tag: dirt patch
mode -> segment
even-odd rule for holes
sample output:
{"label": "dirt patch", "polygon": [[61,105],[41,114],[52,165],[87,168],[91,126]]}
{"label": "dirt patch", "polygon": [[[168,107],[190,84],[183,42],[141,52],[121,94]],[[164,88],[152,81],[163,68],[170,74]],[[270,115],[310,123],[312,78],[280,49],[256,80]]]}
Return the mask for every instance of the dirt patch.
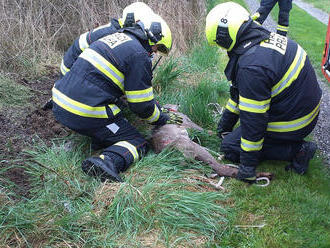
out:
{"label": "dirt patch", "polygon": [[21,150],[28,148],[33,143],[33,139],[37,136],[46,144],[49,145],[52,138],[57,137],[62,137],[68,135],[68,130],[56,121],[51,110],[42,110],[42,107],[51,96],[51,88],[58,77],[58,73],[53,72],[39,80],[31,81],[24,79],[19,80],[18,83],[22,84],[31,91],[30,104],[22,108],[5,108],[0,109],[0,130],[2,138],[0,144],[0,170],[2,173],[3,181],[12,181],[16,186],[14,189],[16,193],[24,197],[28,197],[30,189],[29,177],[25,171],[24,166],[26,166],[23,162],[19,162],[25,157]]}

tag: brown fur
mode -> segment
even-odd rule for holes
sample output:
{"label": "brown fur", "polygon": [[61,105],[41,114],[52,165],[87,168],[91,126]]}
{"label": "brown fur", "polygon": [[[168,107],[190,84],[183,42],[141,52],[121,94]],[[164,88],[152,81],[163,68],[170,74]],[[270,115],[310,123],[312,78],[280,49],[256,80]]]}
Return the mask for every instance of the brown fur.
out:
{"label": "brown fur", "polygon": [[[183,117],[183,123],[181,126],[173,124],[167,124],[155,130],[154,131],[152,137],[152,145],[155,152],[158,153],[162,151],[166,147],[170,145],[174,147],[183,153],[185,157],[193,158],[197,160],[202,161],[210,165],[213,170],[220,176],[236,177],[238,169],[218,162],[205,148],[194,142],[190,140],[188,135],[187,128],[191,128],[196,129],[202,131],[203,129],[199,126],[191,121],[187,116],[179,112],[175,112]],[[165,107],[170,108],[174,111],[177,111],[177,105],[165,105]],[[262,172],[257,175],[260,176],[265,176],[271,179],[271,174]]]}

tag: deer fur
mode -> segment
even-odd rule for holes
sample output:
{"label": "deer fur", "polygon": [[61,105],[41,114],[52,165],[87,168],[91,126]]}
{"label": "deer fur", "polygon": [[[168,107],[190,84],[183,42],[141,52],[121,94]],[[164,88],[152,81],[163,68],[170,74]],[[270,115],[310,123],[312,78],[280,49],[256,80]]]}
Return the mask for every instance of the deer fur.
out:
{"label": "deer fur", "polygon": [[[223,176],[235,178],[238,172],[238,169],[234,167],[220,163],[203,147],[196,143],[191,140],[188,135],[187,128],[192,128],[203,132],[203,128],[202,128],[193,122],[185,115],[177,111],[178,107],[177,105],[172,105],[168,104],[163,106],[173,111],[182,116],[183,120],[182,125],[171,124],[167,124],[162,126],[158,128],[153,131],[151,143],[155,152],[158,153],[167,147],[170,146],[175,148],[182,152],[185,157],[192,158],[197,160],[202,161],[211,166],[211,167],[219,176]],[[261,172],[256,176],[265,176],[271,179],[271,173]]]}

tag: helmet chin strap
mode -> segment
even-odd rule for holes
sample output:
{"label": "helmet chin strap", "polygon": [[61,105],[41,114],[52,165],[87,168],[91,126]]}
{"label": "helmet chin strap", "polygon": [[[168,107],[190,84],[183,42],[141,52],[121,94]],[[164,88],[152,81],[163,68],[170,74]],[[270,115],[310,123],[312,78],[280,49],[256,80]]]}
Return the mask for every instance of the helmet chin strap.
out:
{"label": "helmet chin strap", "polygon": [[139,21],[137,21],[136,24],[137,25],[143,30],[146,32],[148,39],[156,44],[159,41],[151,31],[144,26],[143,22]]}
{"label": "helmet chin strap", "polygon": [[162,58],[162,56],[160,56],[155,64],[152,68],[152,72],[153,72]]}
{"label": "helmet chin strap", "polygon": [[149,29],[145,28],[145,30],[147,34],[148,39],[149,39],[156,44],[158,41],[159,41]]}

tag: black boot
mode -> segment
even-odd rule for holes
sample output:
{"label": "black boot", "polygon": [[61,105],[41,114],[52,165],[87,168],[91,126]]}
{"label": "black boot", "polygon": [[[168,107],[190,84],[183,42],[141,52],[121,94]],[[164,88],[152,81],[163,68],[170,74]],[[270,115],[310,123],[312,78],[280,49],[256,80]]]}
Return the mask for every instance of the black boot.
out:
{"label": "black boot", "polygon": [[248,166],[240,165],[239,168],[238,172],[236,176],[236,179],[246,182],[251,184],[256,182],[256,167],[252,166]]}
{"label": "black boot", "polygon": [[90,176],[95,177],[99,177],[103,183],[106,179],[113,181],[123,182],[123,181],[119,175],[119,170],[110,158],[106,156],[101,155],[100,157],[91,157],[87,159],[82,162],[82,170],[87,174]]}
{"label": "black boot", "polygon": [[292,169],[298,174],[302,175],[306,173],[308,169],[309,163],[309,162],[313,157],[316,151],[317,147],[317,145],[315,143],[311,142],[304,142],[301,147],[297,154],[295,156],[293,160],[290,165],[286,167],[286,170],[290,170]]}

